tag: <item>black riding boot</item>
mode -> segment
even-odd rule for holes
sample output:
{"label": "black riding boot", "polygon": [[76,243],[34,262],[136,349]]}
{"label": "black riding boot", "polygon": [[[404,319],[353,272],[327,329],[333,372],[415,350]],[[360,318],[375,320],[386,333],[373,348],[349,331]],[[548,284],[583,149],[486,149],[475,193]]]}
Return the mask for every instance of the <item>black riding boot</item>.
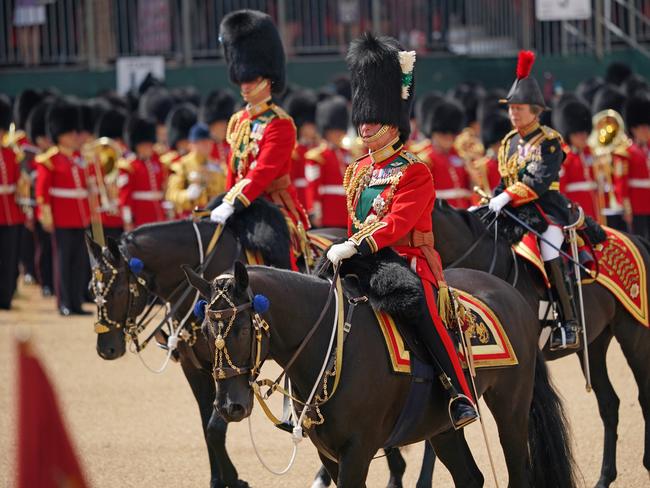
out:
{"label": "black riding boot", "polygon": [[563,267],[562,258],[560,257],[545,262],[545,267],[552,286],[555,298],[560,305],[562,318],[560,325],[553,330],[550,341],[550,350],[553,351],[567,348],[572,349],[580,348],[580,336],[581,328],[576,318],[576,313],[570,285],[567,280]]}
{"label": "black riding boot", "polygon": [[459,393],[462,389],[459,381],[455,373],[455,370],[442,341],[430,317],[417,321],[417,332],[425,347],[443,387],[449,396],[449,402],[448,406],[450,418],[454,429],[458,430],[478,419],[478,413],[472,401],[464,395]]}

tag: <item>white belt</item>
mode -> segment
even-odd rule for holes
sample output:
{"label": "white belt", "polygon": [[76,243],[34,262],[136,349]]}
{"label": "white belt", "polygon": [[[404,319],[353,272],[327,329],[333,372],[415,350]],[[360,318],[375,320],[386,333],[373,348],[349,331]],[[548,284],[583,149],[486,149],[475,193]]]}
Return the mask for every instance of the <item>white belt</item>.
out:
{"label": "white belt", "polygon": [[151,201],[156,201],[164,199],[164,193],[161,191],[135,191],[131,193],[134,200]]}
{"label": "white belt", "polygon": [[14,193],[16,189],[16,185],[12,184],[9,184],[5,185],[0,185],[0,195],[10,194]]}
{"label": "white belt", "polygon": [[319,195],[335,195],[344,196],[346,195],[345,188],[341,185],[321,185],[319,188]]}
{"label": "white belt", "polygon": [[461,188],[454,188],[456,189],[436,190],[436,198],[447,200],[445,199],[465,198],[469,198],[471,196],[471,192],[469,190]]}
{"label": "white belt", "polygon": [[308,183],[306,178],[298,178],[292,181],[295,188],[306,188]]}
{"label": "white belt", "polygon": [[650,179],[629,179],[628,182],[629,187],[632,188],[650,189]]}
{"label": "white belt", "polygon": [[58,188],[54,187],[49,189],[49,194],[54,197],[62,198],[79,199],[88,197],[88,190],[81,188],[74,188],[76,189],[68,188]]}
{"label": "white belt", "polygon": [[593,181],[585,181],[581,182],[570,183],[568,184],[562,189],[566,192],[585,191],[597,190],[598,186],[597,183]]}

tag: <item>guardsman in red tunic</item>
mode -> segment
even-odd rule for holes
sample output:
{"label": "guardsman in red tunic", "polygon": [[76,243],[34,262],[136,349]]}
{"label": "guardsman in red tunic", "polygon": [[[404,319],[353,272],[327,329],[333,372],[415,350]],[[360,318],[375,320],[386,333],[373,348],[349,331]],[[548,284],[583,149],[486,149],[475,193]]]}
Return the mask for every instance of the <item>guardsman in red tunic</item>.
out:
{"label": "guardsman in red tunic", "polygon": [[55,285],[59,303],[59,312],[64,316],[89,313],[82,310],[83,299],[88,283],[84,270],[89,269],[88,258],[84,238],[84,234],[90,222],[88,192],[86,184],[87,167],[79,152],[80,111],[77,105],[61,102],[50,108],[47,118],[48,133],[55,146],[45,153],[37,156],[37,178],[36,195],[40,221],[47,232],[53,232],[55,263]]}
{"label": "guardsman in red tunic", "polygon": [[166,121],[166,136],[169,149],[166,153],[160,155],[160,161],[169,168],[174,163],[190,152],[190,145],[189,134],[191,127],[198,122],[196,109],[191,105],[186,103],[175,107],[170,112]]}
{"label": "guardsman in red tunic", "polygon": [[167,168],[163,166],[154,150],[154,145],[156,141],[156,126],[153,120],[139,118],[134,116],[128,120],[125,129],[125,139],[132,153],[120,160],[117,183],[119,190],[119,204],[125,230],[130,231],[134,228],[143,224],[165,220],[165,212],[163,206],[165,194],[164,190],[167,178]]}
{"label": "guardsman in red tunic", "polygon": [[155,86],[149,88],[140,98],[138,105],[138,115],[141,117],[154,120],[156,123],[156,144],[153,148],[160,157],[169,150],[167,134],[167,128],[166,121],[168,116],[174,105],[174,102],[169,92],[165,87],[159,86]]}
{"label": "guardsman in red tunic", "polygon": [[300,90],[291,94],[286,101],[285,106],[288,113],[295,123],[297,130],[297,144],[292,154],[291,177],[292,182],[295,188],[300,202],[311,215],[313,202],[308,191],[308,181],[306,175],[306,166],[307,162],[305,158],[306,153],[317,145],[319,140],[315,122],[317,98],[315,94],[309,90]]}
{"label": "guardsman in red tunic", "polygon": [[472,170],[471,174],[476,185],[480,187],[486,194],[492,194],[494,190],[500,182],[501,178],[498,169],[498,161],[497,156],[499,147],[502,139],[511,131],[512,127],[510,120],[506,114],[498,109],[485,115],[481,123],[480,134],[481,132],[481,141],[486,150],[486,154],[472,163]]}
{"label": "guardsman in red tunic", "polygon": [[575,100],[570,100],[555,108],[553,115],[553,125],[564,138],[563,149],[566,155],[560,174],[560,190],[568,199],[580,205],[586,215],[591,217],[598,222],[604,223],[604,217],[601,211],[601,202],[598,189],[598,182],[593,159],[588,143],[588,137],[592,130],[592,123],[590,109],[582,102]]}
{"label": "guardsman in red tunic", "polygon": [[226,132],[228,122],[235,110],[235,98],[230,90],[216,90],[210,93],[206,98],[201,108],[200,115],[201,121],[209,127],[209,131],[212,139],[212,147],[210,155],[210,160],[218,164],[225,169],[227,165],[229,146],[226,140]]}
{"label": "guardsman in red tunic", "polygon": [[345,191],[343,184],[343,178],[350,161],[350,154],[341,146],[345,137],[349,126],[349,112],[346,100],[340,96],[334,96],[319,103],[316,110],[316,122],[322,141],[319,146],[308,151],[305,156],[307,161],[306,174],[309,184],[308,188],[310,197],[313,204],[309,214],[315,226],[322,227],[347,227],[347,213]]}
{"label": "guardsman in red tunic", "polygon": [[[24,187],[26,175],[21,174],[20,166],[15,153],[11,148],[1,144],[0,149],[0,309],[8,310],[11,306],[11,302],[15,291],[18,274],[18,260],[21,235],[25,218],[23,213],[18,203],[20,186]],[[10,128],[12,117],[11,105],[4,96],[0,98],[0,141],[6,135]]]}
{"label": "guardsman in red tunic", "polygon": [[632,231],[650,240],[650,93],[645,92],[632,97],[627,101],[625,110],[626,116],[626,124],[633,138],[634,144],[629,148],[630,156],[628,171],[629,177],[628,181],[629,195],[632,213]]}
{"label": "guardsman in red tunic", "polygon": [[430,114],[431,119],[429,123],[432,132],[431,145],[428,149],[418,155],[430,168],[436,187],[436,194],[437,198],[444,200],[454,207],[464,209],[469,208],[471,204],[471,196],[469,175],[465,167],[465,162],[453,146],[456,138],[463,128],[463,109],[457,102],[449,100],[442,100],[437,103]]}
{"label": "guardsman in red tunic", "polygon": [[270,17],[262,12],[249,10],[240,10],[228,14],[221,23],[220,32],[231,81],[239,86],[247,106],[233,115],[229,122],[227,137],[231,150],[228,172],[227,191],[222,203],[211,212],[211,220],[224,224],[235,212],[249,206],[252,201],[263,196],[278,205],[285,215],[292,240],[292,261],[296,270],[295,259],[307,249],[306,231],[309,226],[306,212],[300,203],[290,177],[292,155],[296,142],[296,131],[294,123],[287,113],[271,101],[271,93],[281,93],[285,84],[285,58],[280,36]]}
{"label": "guardsman in red tunic", "polygon": [[352,120],[370,152],[350,165],[345,177],[349,217],[348,225],[349,239],[330,248],[326,256],[335,265],[357,253],[368,255],[386,247],[391,247],[407,260],[411,268],[420,276],[433,324],[424,320],[414,325],[432,360],[442,368],[438,373],[445,389],[450,395],[449,411],[454,428],[461,428],[478,418],[453,344],[438,313],[434,289],[439,288],[441,294],[444,281],[440,259],[433,246],[432,219],[435,197],[434,181],[427,166],[411,153],[403,150],[403,145],[410,133],[409,116],[414,87],[413,72],[415,52],[404,52],[395,39],[367,34],[352,42],[347,58],[353,87]]}
{"label": "guardsman in red tunic", "polygon": [[444,98],[443,94],[437,91],[432,91],[418,97],[414,104],[415,119],[420,133],[421,139],[414,141],[411,138],[406,144],[406,149],[411,152],[417,155],[422,153],[426,154],[429,150],[431,146],[431,139],[432,133],[430,124],[432,123],[431,113],[436,104]]}

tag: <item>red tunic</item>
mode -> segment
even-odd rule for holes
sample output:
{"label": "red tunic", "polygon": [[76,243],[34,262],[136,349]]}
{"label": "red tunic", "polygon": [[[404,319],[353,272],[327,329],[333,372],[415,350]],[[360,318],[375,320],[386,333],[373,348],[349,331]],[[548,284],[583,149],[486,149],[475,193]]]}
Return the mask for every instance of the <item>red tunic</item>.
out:
{"label": "red tunic", "polygon": [[224,167],[227,163],[228,156],[229,152],[229,144],[225,141],[219,142],[213,141],[211,150],[210,155],[210,161],[216,162],[220,165]]}
{"label": "red tunic", "polygon": [[134,226],[139,226],[148,223],[161,221],[165,219],[165,212],[163,208],[164,194],[164,189],[167,178],[167,169],[160,161],[156,154],[149,160],[136,159],[135,155],[120,162],[118,179],[119,195],[119,205],[126,220],[130,214]]}
{"label": "red tunic", "polygon": [[471,207],[471,196],[469,175],[466,169],[464,160],[459,156],[453,147],[447,154],[438,151],[432,144],[420,156],[422,159],[430,168],[436,188],[437,198],[445,200],[451,205],[457,208],[465,209]]}
{"label": "red tunic", "polygon": [[628,163],[628,178],[629,198],[633,215],[650,215],[650,150],[647,146],[641,147],[636,144],[631,144],[628,149],[629,156]]}
{"label": "red tunic", "polygon": [[292,154],[291,173],[291,180],[297,192],[298,199],[305,209],[307,209],[311,213],[313,202],[310,198],[311,196],[308,190],[308,181],[306,177],[306,153],[312,148],[304,144],[298,143],[295,148]]}
{"label": "red tunic", "polygon": [[560,190],[568,199],[573,201],[581,206],[585,214],[597,221],[601,220],[601,206],[599,201],[598,186],[594,171],[593,160],[591,150],[587,147],[584,151],[580,152],[575,149],[565,145],[563,146],[566,156],[560,172]]}
{"label": "red tunic", "polygon": [[23,212],[17,202],[17,197],[18,183],[21,175],[20,166],[18,162],[14,151],[6,147],[0,147],[0,225],[7,226],[20,224],[24,223],[25,219]]}
{"label": "red tunic", "polygon": [[37,173],[36,192],[37,206],[51,205],[54,228],[85,228],[89,225],[90,219],[85,162],[78,153],[65,155],[57,146],[37,157]]}
{"label": "red tunic", "polygon": [[350,156],[347,151],[334,145],[323,142],[317,147],[310,150],[305,154],[306,162],[305,172],[308,182],[308,195],[313,204],[310,210],[319,226],[326,227],[346,227],[348,216],[343,178],[346,169],[349,163]]}

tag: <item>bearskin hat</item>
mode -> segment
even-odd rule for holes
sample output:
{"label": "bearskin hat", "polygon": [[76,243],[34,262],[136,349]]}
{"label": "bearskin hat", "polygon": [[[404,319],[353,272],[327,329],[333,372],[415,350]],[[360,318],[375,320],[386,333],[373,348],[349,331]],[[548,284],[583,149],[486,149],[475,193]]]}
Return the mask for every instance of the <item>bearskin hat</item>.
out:
{"label": "bearskin hat", "polygon": [[632,69],[628,64],[621,62],[616,61],[609,64],[606,70],[605,79],[607,83],[617,86],[621,86],[633,73]]}
{"label": "bearskin hat", "polygon": [[69,101],[60,101],[51,105],[46,116],[46,123],[47,133],[54,144],[57,144],[59,136],[69,132],[81,130],[81,113],[79,105],[73,103]]}
{"label": "bearskin hat", "polygon": [[620,114],[622,113],[626,98],[623,92],[619,89],[611,85],[605,85],[598,90],[595,95],[591,106],[592,114],[596,114],[601,111],[608,109],[614,110]]}
{"label": "bearskin hat", "polygon": [[141,118],[150,118],[156,121],[157,125],[161,125],[165,124],[168,115],[174,105],[173,100],[167,89],[155,87],[150,89],[140,98],[138,111]]}
{"label": "bearskin hat", "polygon": [[585,132],[590,135],[592,128],[592,118],[590,108],[584,103],[576,99],[568,99],[561,103],[558,103],[553,112],[552,125],[563,137],[568,143],[570,135],[579,132]]}
{"label": "bearskin hat", "polygon": [[349,124],[349,113],[347,100],[344,97],[336,95],[317,104],[316,111],[316,125],[319,133],[324,136],[327,130],[338,130],[347,131]]}
{"label": "bearskin hat", "polygon": [[10,99],[4,94],[0,94],[0,130],[9,131],[13,117],[12,111],[12,107]]}
{"label": "bearskin hat", "polygon": [[487,117],[490,114],[496,111],[501,111],[505,113],[507,112],[507,107],[500,101],[507,96],[507,92],[503,89],[497,88],[487,91],[479,102],[477,109],[477,120],[480,121]]}
{"label": "bearskin hat", "polygon": [[350,77],[346,74],[341,74],[334,77],[331,82],[333,90],[333,92],[337,95],[344,97],[346,101],[350,102],[352,98],[352,90],[351,86]]}
{"label": "bearskin hat", "polygon": [[190,104],[183,104],[174,108],[169,114],[166,121],[167,131],[167,138],[169,147],[175,149],[178,142],[182,140],[188,139],[190,129],[197,121],[197,113],[195,108]]}
{"label": "bearskin hat", "polygon": [[585,103],[589,106],[591,106],[593,102],[595,95],[605,84],[604,80],[600,77],[592,77],[578,84],[575,90],[575,94]]}
{"label": "bearskin hat", "polygon": [[210,125],[219,121],[228,121],[234,112],[235,110],[235,98],[230,90],[214,90],[204,99],[200,112],[200,118],[204,124]]}
{"label": "bearskin hat", "polygon": [[19,94],[14,101],[13,114],[13,119],[17,129],[24,130],[25,128],[26,122],[30,112],[37,104],[41,102],[43,95],[40,93],[32,89],[26,89]]}
{"label": "bearskin hat", "polygon": [[51,101],[45,100],[40,103],[31,111],[26,124],[26,132],[30,141],[36,144],[38,137],[47,137],[46,126],[46,118],[49,108],[53,102]]}
{"label": "bearskin hat", "polygon": [[219,37],[224,49],[224,56],[228,67],[230,79],[233,83],[238,85],[244,82],[250,82],[259,77],[271,80],[271,91],[275,94],[280,94],[284,91],[286,80],[285,55],[280,35],[270,16],[262,12],[254,10],[239,10],[230,13],[224,17],[221,23]]}
{"label": "bearskin hat", "polygon": [[103,113],[98,119],[94,127],[94,133],[96,137],[108,137],[112,139],[122,139],[127,115],[123,110],[112,109]]}
{"label": "bearskin hat", "polygon": [[629,129],[642,125],[650,125],[650,94],[646,93],[641,93],[628,98],[624,106],[624,115],[626,127]]}
{"label": "bearskin hat", "polygon": [[482,143],[485,148],[488,148],[502,140],[512,129],[512,125],[508,116],[501,110],[495,110],[484,117],[481,121],[481,129],[480,134]]}
{"label": "bearskin hat", "polygon": [[633,74],[623,84],[622,88],[627,97],[630,97],[639,93],[640,92],[650,92],[650,85],[647,80],[643,77],[637,74]]}
{"label": "bearskin hat", "polygon": [[515,104],[523,104],[536,105],[546,109],[546,104],[541,90],[535,78],[530,75],[535,59],[535,54],[531,51],[520,51],[519,53],[516,71],[516,78],[508,94],[502,103]]}
{"label": "bearskin hat", "polygon": [[352,96],[352,123],[356,129],[363,123],[375,123],[398,127],[401,142],[405,142],[410,137],[410,114],[415,92],[414,64],[415,52],[404,52],[400,44],[393,38],[384,36],[376,37],[370,33],[366,33],[351,43],[346,59],[351,76]]}
{"label": "bearskin hat", "polygon": [[146,142],[156,143],[156,122],[152,119],[146,119],[135,116],[131,116],[124,125],[123,140],[134,153],[138,144]]}
{"label": "bearskin hat", "polygon": [[418,98],[415,102],[415,118],[419,130],[426,138],[430,137],[432,133],[430,124],[431,118],[431,113],[436,104],[441,101],[444,97],[442,93],[437,91],[431,91]]}
{"label": "bearskin hat", "polygon": [[455,100],[447,99],[443,99],[434,107],[429,116],[428,124],[432,133],[451,133],[456,134],[460,133],[465,126],[465,117],[462,105]]}
{"label": "bearskin hat", "polygon": [[477,82],[465,82],[458,85],[447,93],[449,97],[456,100],[463,106],[466,124],[470,124],[478,120],[478,108],[480,100],[485,96],[486,92],[483,86]]}
{"label": "bearskin hat", "polygon": [[314,124],[316,121],[316,107],[318,100],[315,93],[310,90],[293,91],[287,98],[284,105],[289,115],[293,118],[295,125],[299,128],[306,123],[310,123]]}

